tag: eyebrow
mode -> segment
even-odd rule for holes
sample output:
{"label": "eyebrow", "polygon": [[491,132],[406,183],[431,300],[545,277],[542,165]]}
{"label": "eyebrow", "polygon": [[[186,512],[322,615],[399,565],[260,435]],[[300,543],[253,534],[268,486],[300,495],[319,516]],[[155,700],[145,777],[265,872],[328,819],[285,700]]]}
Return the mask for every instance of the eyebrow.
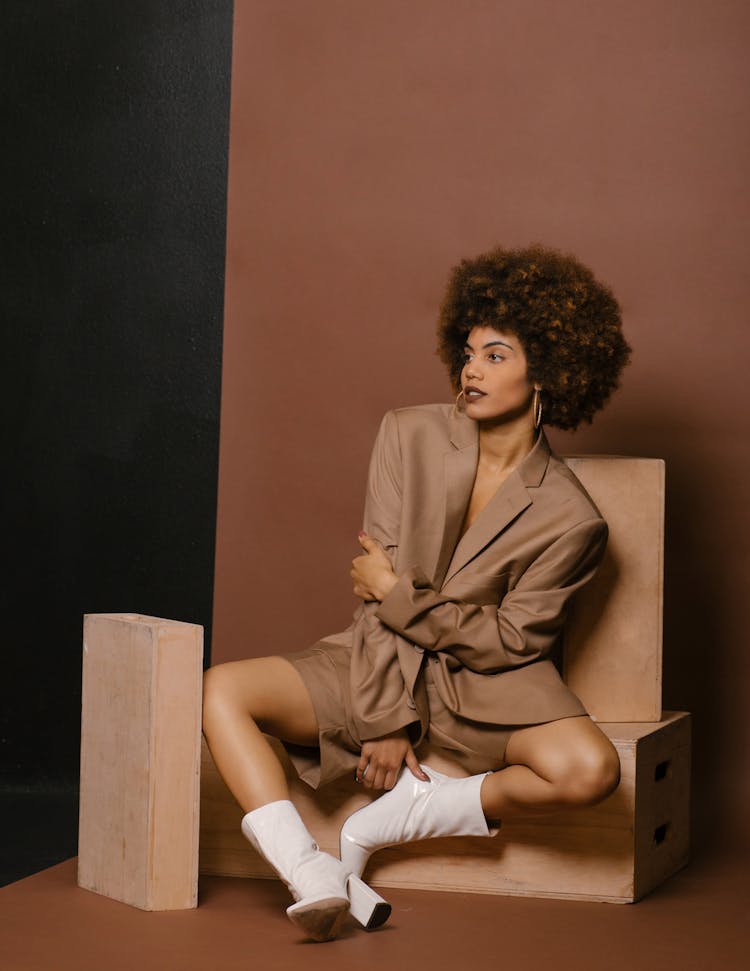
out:
{"label": "eyebrow", "polygon": [[[501,345],[506,347],[511,350],[515,350],[512,346],[506,342],[500,340],[496,340],[485,343],[482,347],[482,349],[492,346],[497,345]],[[472,346],[471,346],[468,341],[464,345],[464,347],[473,350]]]}

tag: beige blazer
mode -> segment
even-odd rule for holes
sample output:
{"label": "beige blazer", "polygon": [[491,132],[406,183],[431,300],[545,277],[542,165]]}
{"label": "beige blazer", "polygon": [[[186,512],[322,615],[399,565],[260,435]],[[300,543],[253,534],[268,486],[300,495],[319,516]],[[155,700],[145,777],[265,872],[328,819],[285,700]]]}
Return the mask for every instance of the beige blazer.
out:
{"label": "beige blazer", "polygon": [[550,449],[543,432],[528,455],[500,487],[461,539],[459,534],[474,483],[478,459],[478,424],[450,404],[434,404],[390,410],[383,417],[370,460],[363,527],[385,547],[400,579],[383,601],[362,603],[347,631],[329,638],[337,643],[352,642],[350,678],[354,727],[362,741],[412,724],[415,739],[424,734],[429,716],[420,671],[423,664],[431,663],[433,680],[446,706],[460,717],[499,725],[530,724],[586,713],[584,706],[563,682],[558,669],[560,636],[570,598],[592,577],[605,551],[607,524],[574,474]]}

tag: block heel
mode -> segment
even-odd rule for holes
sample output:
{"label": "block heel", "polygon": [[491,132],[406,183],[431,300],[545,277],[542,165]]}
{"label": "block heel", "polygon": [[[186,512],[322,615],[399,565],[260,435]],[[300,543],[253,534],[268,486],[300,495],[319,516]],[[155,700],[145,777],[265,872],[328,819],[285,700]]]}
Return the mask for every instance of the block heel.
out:
{"label": "block heel", "polygon": [[367,930],[371,930],[381,926],[388,920],[392,909],[389,903],[357,876],[350,874],[347,885],[349,897],[349,913],[359,924]]}

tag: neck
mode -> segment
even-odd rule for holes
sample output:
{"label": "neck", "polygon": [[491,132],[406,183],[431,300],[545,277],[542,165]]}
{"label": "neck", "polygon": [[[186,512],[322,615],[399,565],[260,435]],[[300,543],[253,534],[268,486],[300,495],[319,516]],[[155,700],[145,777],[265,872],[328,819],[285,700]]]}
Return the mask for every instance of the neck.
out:
{"label": "neck", "polygon": [[487,422],[479,422],[479,461],[493,472],[507,472],[517,467],[533,447],[538,433],[531,422],[529,415],[524,415],[511,422],[494,424]]}

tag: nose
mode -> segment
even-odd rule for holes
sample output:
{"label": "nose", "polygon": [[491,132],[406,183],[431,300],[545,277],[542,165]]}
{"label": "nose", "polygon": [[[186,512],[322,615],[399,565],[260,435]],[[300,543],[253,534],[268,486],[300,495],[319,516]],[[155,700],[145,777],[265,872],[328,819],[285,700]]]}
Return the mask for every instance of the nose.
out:
{"label": "nose", "polygon": [[466,363],[464,372],[467,380],[477,379],[481,380],[481,371],[476,367],[474,359]]}

